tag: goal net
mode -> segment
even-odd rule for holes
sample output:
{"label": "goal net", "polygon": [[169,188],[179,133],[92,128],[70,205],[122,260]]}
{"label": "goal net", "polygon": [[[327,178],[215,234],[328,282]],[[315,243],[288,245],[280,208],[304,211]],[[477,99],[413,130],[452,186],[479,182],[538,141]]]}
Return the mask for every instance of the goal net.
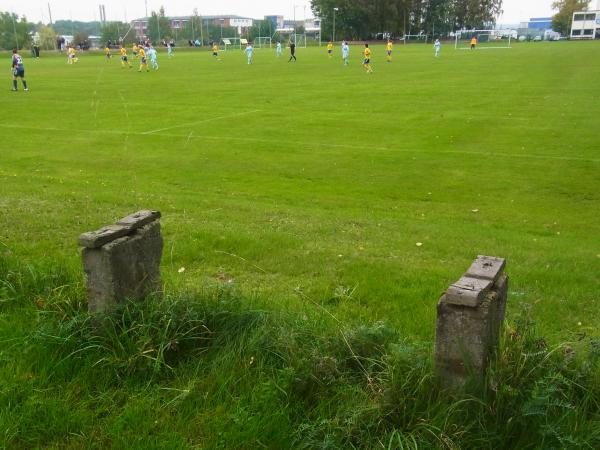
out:
{"label": "goal net", "polygon": [[404,44],[420,43],[424,43],[425,44],[429,42],[428,36],[425,34],[418,34],[416,35],[412,34],[408,34],[403,37]]}
{"label": "goal net", "polygon": [[228,38],[222,38],[222,47],[224,51],[235,48],[239,49],[243,48],[241,46],[241,39],[239,38],[234,37],[230,37]]}
{"label": "goal net", "polygon": [[306,48],[307,46],[307,41],[306,34],[302,34],[292,33],[290,37],[291,42],[295,43],[297,48]]}
{"label": "goal net", "polygon": [[455,49],[467,50],[472,48],[471,47],[474,38],[476,41],[475,49],[502,49],[511,48],[511,43],[512,35],[509,33],[503,33],[502,30],[462,30],[456,32],[455,39]]}
{"label": "goal net", "polygon": [[272,38],[270,37],[256,37],[255,39],[254,46],[257,48],[271,48],[272,46]]}

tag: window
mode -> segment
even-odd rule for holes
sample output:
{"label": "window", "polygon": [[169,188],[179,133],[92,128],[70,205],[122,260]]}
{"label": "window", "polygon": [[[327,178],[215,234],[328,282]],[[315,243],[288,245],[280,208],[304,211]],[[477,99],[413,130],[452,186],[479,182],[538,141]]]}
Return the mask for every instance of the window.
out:
{"label": "window", "polygon": [[583,35],[586,36],[592,36],[594,31],[593,29],[586,29],[584,30],[583,31]]}
{"label": "window", "polygon": [[583,20],[588,20],[592,21],[596,20],[596,14],[594,13],[590,14],[585,14],[585,19]]}
{"label": "window", "polygon": [[574,21],[584,21],[585,19],[585,14],[575,14],[574,17]]}
{"label": "window", "polygon": [[580,36],[582,30],[574,30],[576,29],[572,30],[572,36]]}

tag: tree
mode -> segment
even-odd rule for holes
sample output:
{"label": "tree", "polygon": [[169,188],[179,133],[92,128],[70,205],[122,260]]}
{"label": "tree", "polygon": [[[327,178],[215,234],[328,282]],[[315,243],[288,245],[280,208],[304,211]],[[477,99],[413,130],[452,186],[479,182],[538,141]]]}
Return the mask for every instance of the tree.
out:
{"label": "tree", "polygon": [[553,16],[552,25],[553,30],[562,34],[563,35],[569,35],[571,29],[573,13],[579,11],[586,10],[590,1],[584,0],[558,0],[553,3],[552,8],[559,11]]}
{"label": "tree", "polygon": [[0,48],[8,50],[15,48],[21,49],[28,46],[31,42],[31,36],[29,32],[33,29],[33,25],[27,22],[26,18],[22,17],[21,19],[15,14],[7,12],[0,12]]}
{"label": "tree", "polygon": [[148,27],[148,32],[150,37],[153,42],[158,42],[166,38],[170,38],[172,34],[171,25],[170,20],[166,17],[164,8],[162,5],[159,12],[152,11],[151,16],[149,20]]}
{"label": "tree", "polygon": [[42,49],[47,50],[52,50],[56,49],[56,41],[57,35],[54,29],[50,26],[40,25],[37,30],[39,35],[39,44]]}
{"label": "tree", "polygon": [[113,43],[119,43],[123,37],[125,33],[129,30],[130,26],[128,24],[120,22],[108,22],[103,26],[101,34],[101,39],[103,44],[105,44],[109,41]]}
{"label": "tree", "polygon": [[87,32],[83,31],[77,31],[73,37],[72,45],[79,46],[83,49],[87,49],[88,46],[89,48],[89,35]]}
{"label": "tree", "polygon": [[378,33],[390,33],[398,37],[408,34],[429,34],[454,31],[461,28],[478,28],[491,26],[502,11],[502,0],[312,0],[311,6],[314,13],[322,19],[322,34],[327,40],[333,33],[333,18],[334,8],[337,8],[335,15],[336,21],[336,37],[349,39],[367,39]]}

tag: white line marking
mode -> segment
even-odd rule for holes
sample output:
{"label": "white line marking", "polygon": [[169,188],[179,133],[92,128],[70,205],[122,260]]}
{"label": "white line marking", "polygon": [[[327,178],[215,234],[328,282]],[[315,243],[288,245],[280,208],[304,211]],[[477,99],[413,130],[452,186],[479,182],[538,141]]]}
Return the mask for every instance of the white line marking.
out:
{"label": "white line marking", "polygon": [[[287,146],[337,148],[342,148],[371,151],[382,151],[420,154],[452,154],[473,155],[485,157],[497,157],[531,159],[586,162],[600,163],[600,158],[589,158],[532,154],[523,154],[499,152],[482,152],[466,150],[426,150],[410,148],[396,148],[380,146],[366,146],[347,144],[335,144],[320,142],[298,141],[286,141]],[[42,128],[24,125],[4,124],[0,124],[0,128],[19,129],[29,129],[39,131],[49,131],[73,133],[75,132],[84,133],[123,135],[148,136],[147,132],[132,132],[113,130],[105,130],[99,129],[95,130],[73,129],[56,128],[52,127]],[[244,137],[198,135],[162,133],[155,136],[163,137],[178,138],[192,140],[216,140],[218,141],[227,140],[247,142],[255,142],[280,145],[282,141],[274,139],[267,139]]]}
{"label": "white line marking", "polygon": [[256,112],[260,112],[262,110],[252,110],[249,111],[227,115],[219,116],[206,119],[190,123],[181,124],[154,130],[148,131],[141,133],[143,135],[148,135],[157,133],[177,128],[192,126],[199,124],[217,120],[226,119],[251,114]]}

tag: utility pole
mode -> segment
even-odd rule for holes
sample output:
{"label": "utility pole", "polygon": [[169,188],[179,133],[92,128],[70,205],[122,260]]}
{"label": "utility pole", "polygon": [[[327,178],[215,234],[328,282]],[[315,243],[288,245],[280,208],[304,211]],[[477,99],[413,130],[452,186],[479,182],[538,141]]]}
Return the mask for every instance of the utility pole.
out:
{"label": "utility pole", "polygon": [[332,38],[332,42],[335,42],[335,29],[336,17],[336,13],[339,9],[338,7],[334,7],[333,10],[333,27]]}
{"label": "utility pole", "polygon": [[53,24],[51,8],[49,1],[48,3],[48,7],[49,17],[50,25],[52,26]]}
{"label": "utility pole", "polygon": [[19,44],[17,32],[16,27],[15,19],[15,15],[16,14],[12,13],[11,14],[13,25],[13,27],[16,44],[16,48],[19,49]]}
{"label": "utility pole", "polygon": [[145,0],[145,17],[148,18],[148,9],[147,0]]}

